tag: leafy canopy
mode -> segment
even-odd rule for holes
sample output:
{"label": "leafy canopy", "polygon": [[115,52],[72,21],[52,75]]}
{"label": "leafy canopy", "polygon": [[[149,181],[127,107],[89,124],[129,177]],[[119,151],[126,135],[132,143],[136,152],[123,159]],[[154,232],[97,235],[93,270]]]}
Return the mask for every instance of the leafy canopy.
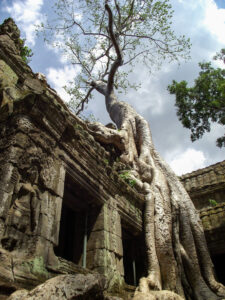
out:
{"label": "leafy canopy", "polygon": [[91,98],[94,89],[90,84],[91,81],[102,81],[107,82],[109,73],[113,64],[117,60],[117,55],[109,32],[108,15],[105,7],[105,3],[109,6],[113,16],[113,25],[114,35],[117,42],[123,55],[123,59],[122,66],[127,66],[118,70],[115,75],[114,82],[114,87],[120,92],[125,91],[129,88],[138,88],[139,82],[132,83],[128,81],[128,76],[137,62],[141,62],[150,69],[154,66],[160,66],[165,59],[169,61],[176,60],[189,57],[190,41],[183,36],[177,37],[171,27],[173,12],[172,8],[168,0],[113,0],[109,1],[97,0],[57,0],[54,7],[55,19],[47,23],[42,25],[45,40],[54,46],[60,48],[72,64],[77,66],[78,75],[72,80],[70,87],[66,88],[72,97],[71,104],[75,113],[80,113]]}
{"label": "leafy canopy", "polygon": [[[194,86],[189,88],[186,81],[177,82],[173,80],[172,84],[168,86],[168,89],[171,94],[175,94],[176,98],[175,106],[177,107],[177,114],[184,127],[191,129],[191,140],[194,141],[202,137],[205,132],[209,132],[211,128],[211,122],[217,122],[218,124],[225,125],[225,69],[212,67],[211,62],[205,62],[203,63],[199,63],[201,70],[198,77],[195,81]],[[214,60],[219,60],[225,63],[225,49],[222,50],[214,56]],[[217,146],[221,147],[225,146],[225,136],[217,138]]]}

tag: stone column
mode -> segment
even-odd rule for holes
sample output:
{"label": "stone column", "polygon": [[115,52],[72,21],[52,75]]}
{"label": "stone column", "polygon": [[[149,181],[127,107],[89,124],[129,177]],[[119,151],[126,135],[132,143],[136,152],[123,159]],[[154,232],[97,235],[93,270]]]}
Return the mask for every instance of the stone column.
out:
{"label": "stone column", "polygon": [[[51,165],[50,170],[44,170],[46,171],[43,179],[45,183],[47,190],[39,193],[40,201],[40,206],[39,223],[37,233],[38,237],[38,241],[36,249],[36,254],[43,257],[48,265],[55,265],[57,262],[54,252],[53,247],[57,246],[58,242],[60,226],[61,212],[64,190],[65,173],[65,169],[63,165],[60,161],[55,160]],[[48,179],[51,177],[50,172],[53,175],[51,180]]]}
{"label": "stone column", "polygon": [[123,282],[124,271],[123,268],[123,262],[122,258],[123,254],[122,242],[121,225],[121,221],[120,216],[117,209],[116,201],[112,198],[102,206],[99,214],[93,227],[88,241],[87,248],[87,268],[94,270],[100,273],[105,275],[109,281],[110,287],[112,289],[116,287],[118,288]]}

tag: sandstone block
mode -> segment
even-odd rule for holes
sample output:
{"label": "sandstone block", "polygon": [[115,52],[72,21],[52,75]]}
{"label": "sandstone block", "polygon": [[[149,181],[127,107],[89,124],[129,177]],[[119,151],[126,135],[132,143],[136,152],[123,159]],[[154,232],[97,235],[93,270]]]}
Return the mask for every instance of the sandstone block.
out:
{"label": "sandstone block", "polygon": [[105,249],[97,249],[94,251],[88,251],[87,254],[87,267],[91,269],[91,270],[95,270],[98,267],[107,267],[107,269],[114,270],[115,270],[116,267],[115,254]]}
{"label": "sandstone block", "polygon": [[120,216],[116,208],[109,207],[106,203],[105,205],[103,205],[96,221],[94,225],[92,230],[94,231],[105,230],[117,235],[121,237],[122,233],[121,232],[121,223]]}
{"label": "sandstone block", "polygon": [[14,71],[2,60],[0,60],[0,88],[2,88],[15,85],[17,82],[18,81],[18,77]]}
{"label": "sandstone block", "polygon": [[104,278],[99,275],[95,274],[89,274],[85,275],[81,274],[74,275],[61,275],[48,280],[44,283],[38,286],[34,289],[26,294],[27,291],[21,292],[21,298],[18,298],[18,292],[13,293],[7,300],[37,300],[41,299],[58,300],[81,299],[102,299],[105,288],[105,282]]}

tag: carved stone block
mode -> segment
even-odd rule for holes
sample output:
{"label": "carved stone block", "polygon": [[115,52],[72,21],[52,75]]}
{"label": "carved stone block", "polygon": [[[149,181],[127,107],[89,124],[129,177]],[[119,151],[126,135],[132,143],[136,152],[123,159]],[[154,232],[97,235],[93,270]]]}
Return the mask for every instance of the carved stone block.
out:
{"label": "carved stone block", "polygon": [[120,238],[122,234],[121,231],[121,221],[120,216],[116,208],[113,208],[107,204],[104,204],[102,207],[97,219],[94,225],[92,230],[94,231],[105,230],[117,235],[118,235]]}
{"label": "carved stone block", "polygon": [[87,254],[87,267],[91,269],[91,270],[95,270],[96,267],[106,267],[112,270],[116,268],[116,264],[115,257],[114,253],[112,253],[106,249],[97,249],[94,251],[88,251]]}

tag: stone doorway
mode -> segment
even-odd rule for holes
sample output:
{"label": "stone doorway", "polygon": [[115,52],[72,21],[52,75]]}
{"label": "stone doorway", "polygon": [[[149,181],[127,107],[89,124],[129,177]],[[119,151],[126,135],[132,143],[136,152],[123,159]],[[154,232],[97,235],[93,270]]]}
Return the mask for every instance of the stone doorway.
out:
{"label": "stone doorway", "polygon": [[212,259],[215,269],[216,277],[218,281],[225,285],[225,253],[217,255],[213,256],[212,255]]}
{"label": "stone doorway", "polygon": [[85,211],[77,211],[72,209],[65,203],[63,203],[62,206],[59,237],[59,241],[58,245],[55,249],[55,253],[56,255],[80,265],[81,265],[81,259],[83,255],[84,234],[85,218]]}
{"label": "stone doorway", "polygon": [[93,199],[91,199],[90,195],[87,191],[74,181],[72,177],[66,174],[61,214],[60,227],[59,233],[58,246],[54,250],[56,255],[83,267],[88,267],[86,263],[87,247],[89,238],[92,232],[94,225],[99,213],[100,208],[94,204]]}
{"label": "stone doorway", "polygon": [[130,231],[122,227],[122,232],[123,254],[124,276],[125,283],[129,285],[137,286],[141,277],[146,276],[146,267],[144,263],[146,261],[144,257],[145,255],[145,250],[144,237],[142,234],[137,236],[133,235]]}

